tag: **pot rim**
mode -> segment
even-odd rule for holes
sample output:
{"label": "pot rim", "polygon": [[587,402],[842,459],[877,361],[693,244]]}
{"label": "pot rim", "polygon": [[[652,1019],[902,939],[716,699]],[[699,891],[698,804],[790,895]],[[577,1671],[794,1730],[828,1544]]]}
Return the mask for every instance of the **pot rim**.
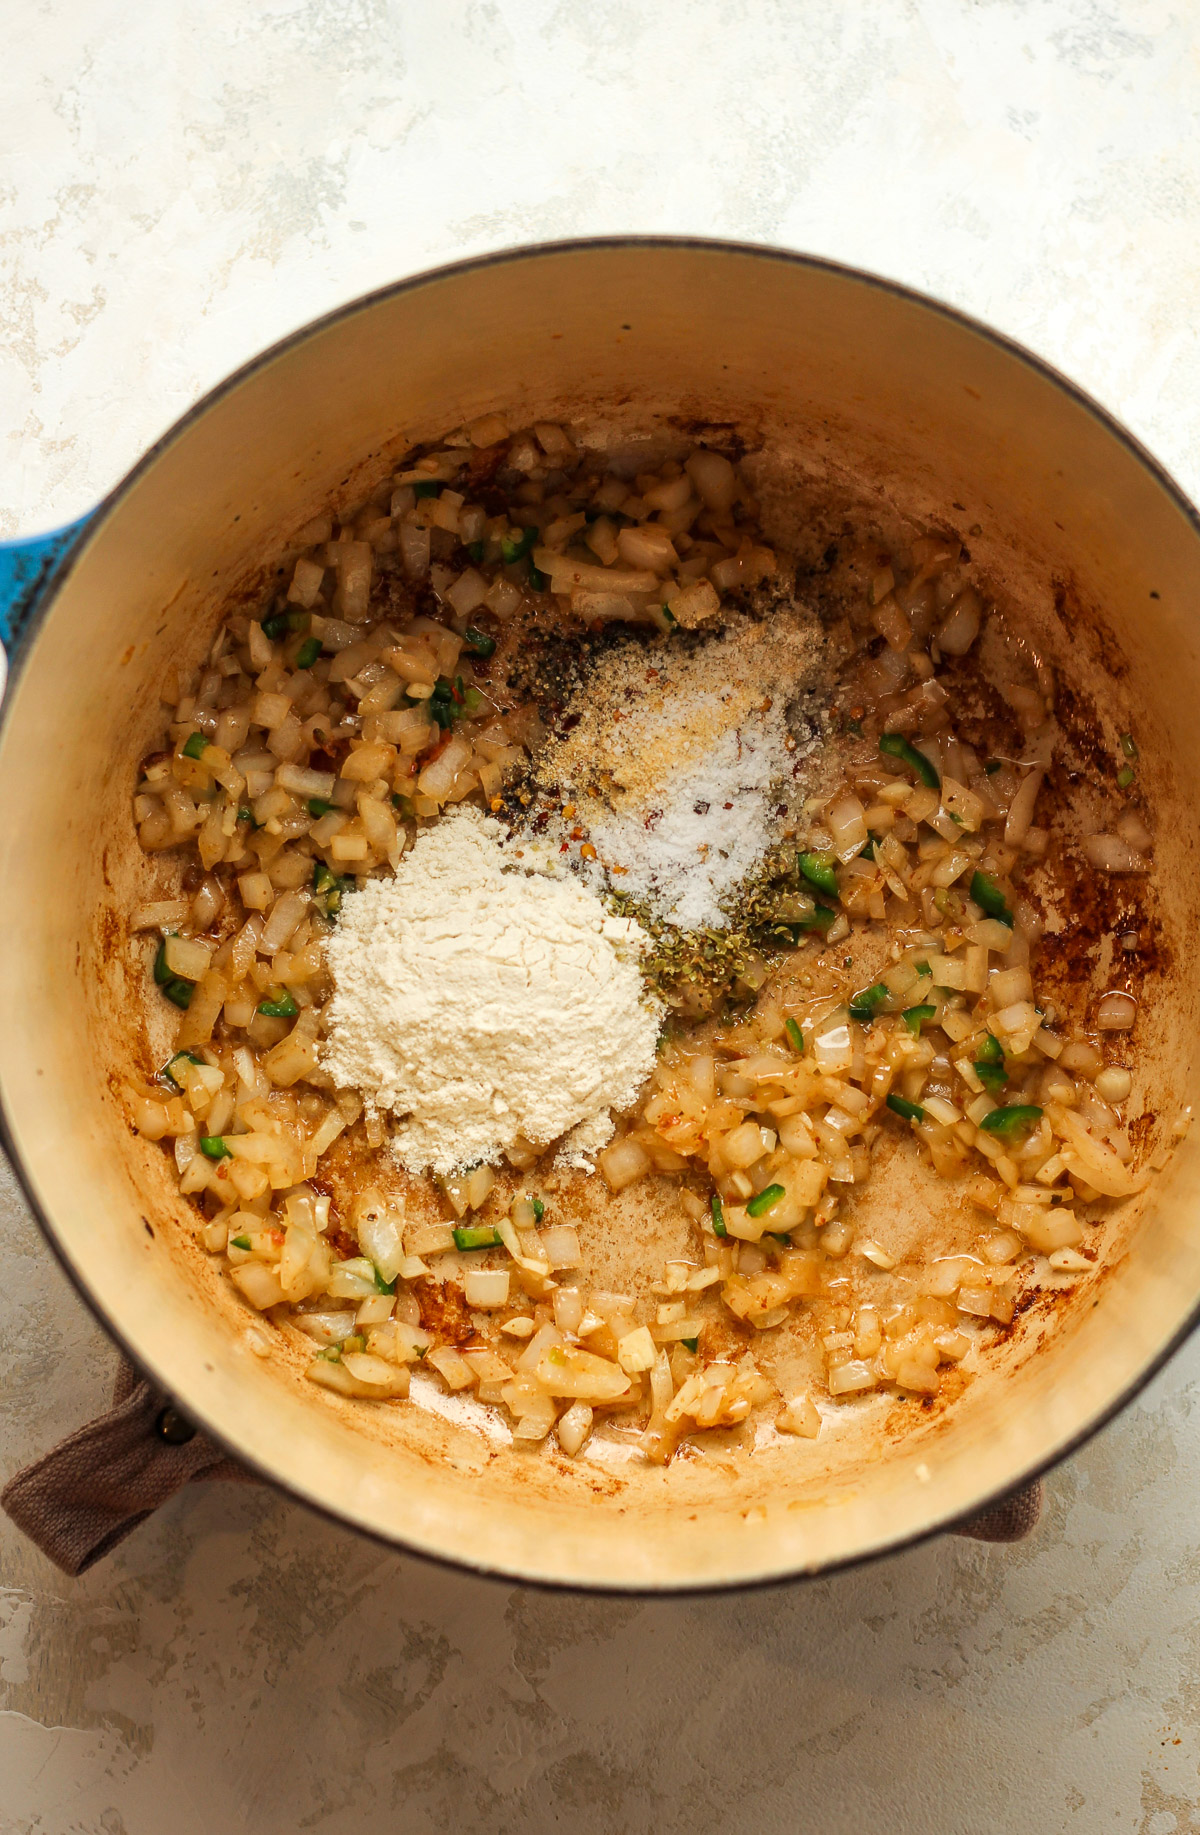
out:
{"label": "pot rim", "polygon": [[[654,234],[617,234],[520,244],[428,268],[361,294],[294,329],[230,372],[165,429],[85,518],[42,586],[8,658],[8,681],[0,706],[1,734],[14,687],[53,603],[89,539],[154,463],[210,410],[277,359],[360,312],[433,283],[461,277],[492,267],[599,250],[695,250],[758,258],[855,282],[920,308],[980,338],[1038,375],[1083,408],[1159,485],[1200,539],[1200,512],[1163,463],[1102,404],[1045,358],[968,312],[899,281],[844,262],[776,246],[724,238]],[[435,1553],[355,1521],[331,1505],[313,1499],[271,1471],[202,1419],[194,1424],[227,1454],[272,1488],[338,1526],[410,1558],[491,1582],[587,1596],[684,1599],[770,1589],[870,1565],[962,1528],[1076,1453],[1140,1394],[1200,1325],[1200,1292],[1187,1318],[1108,1405],[1057,1449],[966,1510],[863,1552],[759,1577],[688,1583],[583,1582],[533,1576],[466,1556]],[[0,1091],[0,1143],[42,1235],[73,1288],[106,1336],[156,1389],[160,1381],[96,1299],[58,1241],[53,1224],[37,1197]]]}

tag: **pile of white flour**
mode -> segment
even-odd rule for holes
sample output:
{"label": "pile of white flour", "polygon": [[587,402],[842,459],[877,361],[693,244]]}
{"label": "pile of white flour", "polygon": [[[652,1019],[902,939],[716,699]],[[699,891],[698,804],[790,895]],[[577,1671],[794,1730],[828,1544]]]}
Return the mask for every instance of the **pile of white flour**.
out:
{"label": "pile of white flour", "polygon": [[375,1109],[395,1115],[392,1149],[408,1170],[447,1173],[478,1161],[494,1161],[520,1137],[541,1147],[577,1129],[572,1147],[595,1148],[612,1135],[611,1110],[631,1103],[654,1064],[662,1009],[644,994],[638,960],[647,938],[635,922],[610,916],[594,894],[576,880],[514,870],[496,822],[464,806],[421,833],[392,878],[370,880],[346,902],[326,954],[337,988],[328,1006],[323,1065],[339,1086],[358,1089]]}

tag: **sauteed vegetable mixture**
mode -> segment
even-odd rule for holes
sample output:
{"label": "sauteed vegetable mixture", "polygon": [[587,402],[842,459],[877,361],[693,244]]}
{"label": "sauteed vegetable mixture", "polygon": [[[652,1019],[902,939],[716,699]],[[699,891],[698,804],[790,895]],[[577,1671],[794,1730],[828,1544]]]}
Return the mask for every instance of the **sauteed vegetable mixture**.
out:
{"label": "sauteed vegetable mixture", "polygon": [[[1068,925],[1072,874],[1146,885],[1154,846],[1140,798],[1136,736],[1122,734],[1108,826],[1060,846],[1056,683],[976,578],[963,537],[934,529],[893,544],[847,535],[813,569],[763,534],[753,465],[736,451],[659,431],[631,445],[555,424],[517,430],[496,414],[406,459],[367,500],[340,506],[299,530],[265,593],[229,610],[199,671],[163,686],[170,723],[141,769],[132,806],[152,888],[132,924],[147,936],[148,1001],[178,1011],[173,1050],[129,1080],[133,1125],[171,1153],[202,1244],[245,1302],[256,1349],[287,1358],[303,1343],[314,1382],[376,1403],[406,1397],[414,1373],[496,1409],[516,1439],[579,1454],[605,1433],[661,1463],[711,1429],[817,1435],[839,1408],[956,1392],[1038,1283],[1086,1280],[1096,1260],[1106,1206],[1144,1184],[1127,1128],[1138,1003],[1120,966],[1139,946],[1136,930],[1115,939],[1110,986],[1074,1003],[1038,966]],[[373,1090],[338,1087],[325,1062],[335,984],[327,949],[368,880],[402,880],[414,844],[472,807],[515,872],[573,875],[634,938],[643,994],[660,1016],[658,1058],[635,1099],[589,1147],[518,1136],[501,1156],[431,1174],[392,1152],[396,1120]],[[887,1243],[860,1222],[875,1180],[900,1157],[912,1168],[914,1213]],[[921,1227],[920,1169],[951,1185],[962,1223],[953,1252]],[[459,1074],[453,1001],[441,1037],[448,1077]]]}

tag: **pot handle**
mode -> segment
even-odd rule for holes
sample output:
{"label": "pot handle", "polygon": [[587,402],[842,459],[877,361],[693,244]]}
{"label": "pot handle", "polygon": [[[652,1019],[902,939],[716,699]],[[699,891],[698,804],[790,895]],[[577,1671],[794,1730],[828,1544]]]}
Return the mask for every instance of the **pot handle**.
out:
{"label": "pot handle", "polygon": [[38,604],[52,581],[75,550],[93,519],[93,512],[75,521],[42,535],[0,543],[0,646],[0,695],[2,699],[7,676],[7,655],[17,648]]}

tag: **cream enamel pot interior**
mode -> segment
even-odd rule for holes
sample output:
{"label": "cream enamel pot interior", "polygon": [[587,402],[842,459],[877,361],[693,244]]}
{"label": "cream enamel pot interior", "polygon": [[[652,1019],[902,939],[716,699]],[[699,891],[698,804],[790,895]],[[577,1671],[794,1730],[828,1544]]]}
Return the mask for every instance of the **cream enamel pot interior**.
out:
{"label": "cream enamel pot interior", "polygon": [[[1192,1325],[1200,1302],[1200,1171],[1191,1141],[1107,1229],[1105,1265],[1070,1303],[1033,1311],[952,1406],[927,1413],[853,1409],[818,1439],[654,1467],[517,1452],[450,1408],[351,1405],[303,1381],[301,1352],[264,1363],[247,1349],[241,1307],[195,1246],[161,1150],[132,1136],[119,1090],[126,1064],[147,1065],[144,951],[128,939],[122,913],[146,875],[129,818],[135,766],[162,728],[157,686],[169,664],[199,660],[228,593],[250,587],[293,528],[411,444],[501,407],[511,420],[674,417],[721,426],[778,455],[781,473],[814,505],[856,500],[886,518],[963,531],[1015,619],[1116,718],[1135,724],[1159,837],[1155,871],[1164,971],[1138,1029],[1157,1141],[1196,1092],[1196,818],[1187,782],[1200,697],[1200,537],[1194,512],[1159,468],[1093,404],[1011,343],[936,305],[859,273],[762,249],[669,241],[617,241],[542,248],[465,264],[388,288],[288,339],[215,392],[166,436],[66,547],[16,646],[0,736],[0,843],[6,912],[0,1078],[7,1142],[50,1243],[104,1324],[188,1415],[261,1474],[350,1525],[412,1550],[530,1581],[606,1589],[682,1590],[743,1584],[808,1573],[896,1547],[972,1513],[1062,1455],[1127,1399]],[[889,1201],[926,1202],[912,1163]]]}

